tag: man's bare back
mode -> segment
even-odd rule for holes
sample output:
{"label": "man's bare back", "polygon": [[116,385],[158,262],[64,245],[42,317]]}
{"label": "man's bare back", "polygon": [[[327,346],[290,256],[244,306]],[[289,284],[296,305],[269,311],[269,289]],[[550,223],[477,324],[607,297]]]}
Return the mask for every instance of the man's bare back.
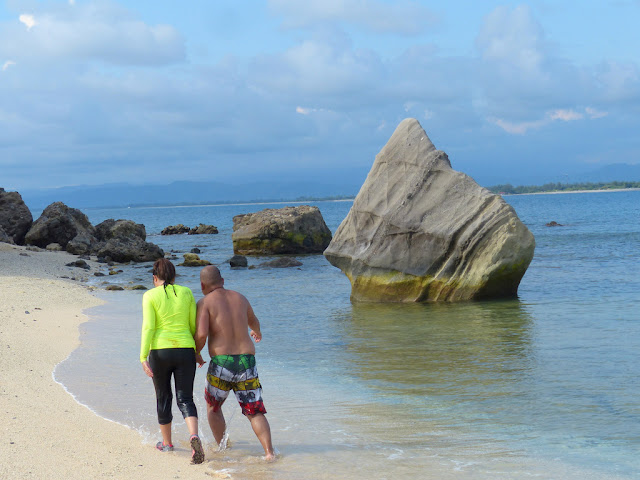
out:
{"label": "man's bare back", "polygon": [[[244,366],[241,393],[235,392],[244,414],[249,418],[253,429],[265,451],[265,459],[270,461],[276,459],[272,443],[269,423],[264,415],[266,411],[261,394],[262,390],[255,366],[255,348],[252,339],[257,343],[262,339],[259,322],[248,300],[240,292],[224,289],[224,281],[217,267],[211,265],[203,268],[200,275],[202,292],[205,296],[197,303],[197,325],[195,337],[197,361],[204,362],[199,354],[208,339],[209,353],[212,358],[208,371],[205,395],[207,399],[207,417],[214,437],[219,444],[223,441],[226,425],[221,407],[227,396],[230,386],[223,391],[217,373],[220,366],[217,362],[218,356],[251,357],[243,360],[253,365]],[[224,383],[231,385],[233,374],[230,381],[228,377]]]}
{"label": "man's bare back", "polygon": [[[255,354],[255,348],[252,338],[258,343],[261,339],[260,326],[251,306],[246,298],[238,292],[226,289],[222,286],[216,286],[198,302],[197,310],[198,314],[197,322],[198,328],[196,335],[197,348],[201,350],[208,336],[208,347],[210,356],[223,355]],[[249,334],[248,328],[252,328]]]}

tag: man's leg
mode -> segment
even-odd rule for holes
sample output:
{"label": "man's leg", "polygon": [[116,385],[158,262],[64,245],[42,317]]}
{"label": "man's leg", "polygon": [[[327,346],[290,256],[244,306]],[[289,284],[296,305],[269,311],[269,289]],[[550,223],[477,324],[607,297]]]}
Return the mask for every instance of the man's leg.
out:
{"label": "man's leg", "polygon": [[214,411],[214,407],[207,403],[207,415],[209,424],[215,439],[218,444],[222,442],[224,435],[226,427],[226,423],[220,406],[217,411]]}
{"label": "man's leg", "polygon": [[271,460],[275,459],[275,455],[271,438],[270,426],[264,414],[259,413],[252,415],[247,415],[251,423],[251,425],[265,452],[265,460]]}

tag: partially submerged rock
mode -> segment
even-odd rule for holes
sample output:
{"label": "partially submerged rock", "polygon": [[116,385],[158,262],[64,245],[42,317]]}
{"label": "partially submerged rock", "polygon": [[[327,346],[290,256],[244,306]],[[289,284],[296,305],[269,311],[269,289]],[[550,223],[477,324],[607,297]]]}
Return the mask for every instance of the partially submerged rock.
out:
{"label": "partially submerged rock", "polygon": [[210,262],[199,258],[198,254],[188,253],[183,254],[184,258],[184,262],[178,265],[181,266],[194,267],[211,265]]}
{"label": "partially submerged rock", "polygon": [[189,235],[210,234],[217,234],[219,233],[217,227],[200,223],[197,227],[191,228],[188,232]]}
{"label": "partially submerged rock", "polygon": [[169,235],[184,234],[189,232],[190,228],[182,224],[177,224],[179,225],[165,227],[161,232],[161,235]]}
{"label": "partially submerged rock", "polygon": [[31,213],[18,192],[7,192],[2,188],[0,188],[0,241],[7,243],[13,243],[23,245],[25,236],[31,227],[33,220]]}
{"label": "partially submerged rock", "polygon": [[329,262],[343,271],[352,283],[352,300],[401,302],[450,301],[512,297],[516,296],[519,283],[533,257],[535,243],[533,235],[518,218],[514,210],[502,198],[481,187],[468,176],[452,169],[447,155],[435,147],[416,119],[406,119],[401,123],[376,158],[371,170],[350,211],[336,232],[331,243],[324,253]]}
{"label": "partially submerged rock", "polygon": [[242,255],[235,255],[229,259],[229,261],[230,267],[235,268],[243,268],[248,266],[248,262],[246,257]]}
{"label": "partially submerged rock", "polygon": [[303,263],[296,259],[291,257],[282,257],[264,262],[258,265],[257,268],[287,268],[298,267],[303,265]]}
{"label": "partially submerged rock", "polygon": [[232,237],[234,253],[246,255],[301,254],[322,253],[331,240],[331,234],[318,208],[309,206],[287,207],[280,209],[266,209],[256,213],[235,216]]}

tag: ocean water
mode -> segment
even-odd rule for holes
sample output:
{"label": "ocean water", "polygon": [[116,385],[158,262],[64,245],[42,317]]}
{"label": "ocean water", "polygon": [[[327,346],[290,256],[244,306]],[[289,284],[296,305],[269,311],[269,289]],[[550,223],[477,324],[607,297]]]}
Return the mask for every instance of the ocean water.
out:
{"label": "ocean water", "polygon": [[[195,392],[211,475],[215,478],[317,478],[630,479],[640,476],[640,191],[535,195],[505,197],[537,239],[536,255],[521,283],[517,300],[452,304],[404,305],[351,304],[349,280],[321,256],[301,256],[302,267],[285,269],[231,269],[225,261],[232,256],[232,216],[282,204],[85,210],[93,224],[108,218],[127,218],[146,224],[149,240],[180,257],[197,245],[201,257],[220,265],[227,287],[245,293],[262,323],[264,339],[257,347],[258,366],[279,461],[270,465],[261,461],[262,450],[232,397],[224,404],[232,448],[218,452],[214,448],[202,396],[206,371],[197,371]],[[90,321],[81,326],[81,345],[53,374],[78,400],[102,416],[138,430],[149,445],[159,439],[152,383],[143,373],[138,360],[142,292],[98,292],[108,303],[89,310]],[[103,282],[152,286],[150,264],[123,266],[120,275],[95,278],[96,287]],[[159,236],[162,227],[179,223],[194,226],[201,222],[219,226],[219,235],[191,236]],[[351,202],[315,202],[333,232],[348,212]],[[189,286],[200,299],[198,269],[178,267],[178,283]],[[174,407],[174,439],[187,457],[187,430]],[[565,226],[551,228],[544,225],[553,220]],[[254,266],[268,258],[249,258]]]}

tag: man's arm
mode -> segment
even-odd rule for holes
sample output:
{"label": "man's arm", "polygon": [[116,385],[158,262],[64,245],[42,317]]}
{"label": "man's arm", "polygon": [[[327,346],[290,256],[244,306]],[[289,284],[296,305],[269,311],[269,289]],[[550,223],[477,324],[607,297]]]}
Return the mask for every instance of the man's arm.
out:
{"label": "man's arm", "polygon": [[260,327],[260,323],[251,306],[247,300],[248,307],[247,311],[248,321],[248,325],[250,329],[250,335],[256,343],[260,342],[262,338]]}
{"label": "man's arm", "polygon": [[204,347],[207,340],[209,329],[209,312],[207,307],[205,303],[205,298],[200,299],[197,303],[197,321],[196,332],[194,338],[196,346],[196,353],[199,353]]}

